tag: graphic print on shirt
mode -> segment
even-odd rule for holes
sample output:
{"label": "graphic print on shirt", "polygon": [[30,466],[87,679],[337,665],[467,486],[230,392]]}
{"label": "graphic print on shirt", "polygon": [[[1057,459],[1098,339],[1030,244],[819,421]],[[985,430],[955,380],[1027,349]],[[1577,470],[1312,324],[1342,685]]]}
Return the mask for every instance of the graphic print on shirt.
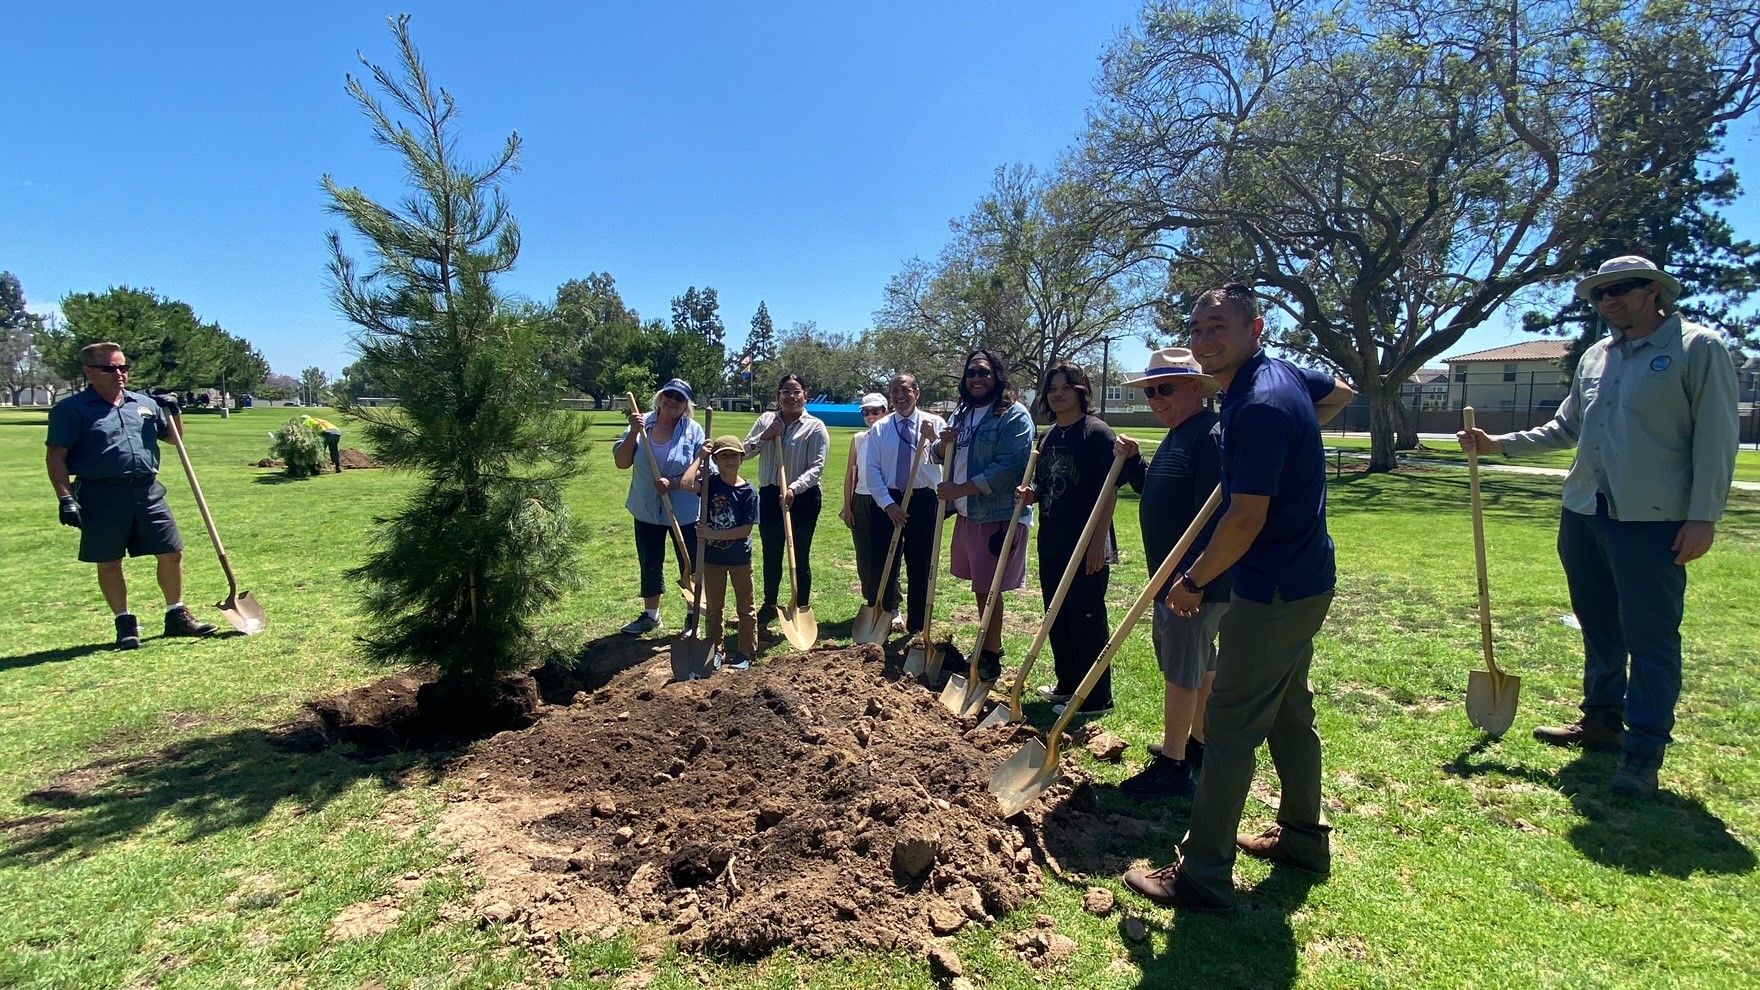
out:
{"label": "graphic print on shirt", "polygon": [[[710,498],[709,524],[712,531],[733,529],[737,524],[737,514],[731,499],[726,491],[717,491]],[[743,540],[711,540],[706,541],[717,548],[728,549],[743,546]]]}
{"label": "graphic print on shirt", "polygon": [[1051,512],[1062,498],[1079,484],[1080,478],[1078,467],[1073,452],[1060,448],[1042,451],[1038,464],[1038,497],[1045,505],[1045,511]]}

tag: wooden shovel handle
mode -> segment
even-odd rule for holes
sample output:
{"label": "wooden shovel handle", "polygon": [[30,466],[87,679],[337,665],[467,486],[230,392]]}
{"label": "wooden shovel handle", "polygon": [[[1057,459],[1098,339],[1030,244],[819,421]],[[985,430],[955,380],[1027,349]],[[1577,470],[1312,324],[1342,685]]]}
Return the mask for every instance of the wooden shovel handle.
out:
{"label": "wooden shovel handle", "polygon": [[[670,491],[661,495],[664,510],[667,517],[674,542],[676,554],[680,559],[680,568],[681,578],[689,579],[690,567],[681,525],[676,516],[670,498]],[[652,472],[657,480],[661,477],[658,461],[653,451],[651,436],[644,424],[639,444],[645,453]],[[632,412],[640,416],[641,411],[633,392],[626,392],[626,397]],[[708,410],[705,415],[712,415],[712,410]]]}
{"label": "wooden shovel handle", "polygon": [[[924,625],[921,635],[926,652],[933,650],[931,629],[937,590],[937,576],[940,570],[945,518],[945,507],[937,497],[935,525],[932,543],[932,553],[926,591]],[[955,438],[950,437],[941,443],[942,464],[946,465],[951,463]]]}
{"label": "wooden shovel handle", "polygon": [[[993,611],[999,606],[1005,568],[1012,551],[1018,524],[1026,504],[1017,496],[995,567],[990,589],[980,620],[976,644],[970,656],[970,683],[978,683],[977,672]],[[1047,430],[1045,436],[1031,451],[1023,477],[1023,484],[1032,485],[1037,461],[1041,451],[1051,432]]]}
{"label": "wooden shovel handle", "polygon": [[[873,600],[868,605],[877,612],[886,586],[889,582],[893,564],[906,527],[895,525],[891,544],[882,569]],[[908,510],[914,488],[914,480],[920,468],[927,446],[918,439],[909,477],[904,479],[903,496],[900,503],[901,511],[908,516]],[[936,511],[941,511],[938,501]]]}
{"label": "wooden shovel handle", "polygon": [[[1482,500],[1478,462],[1477,443],[1468,453],[1471,504],[1482,650],[1484,660],[1494,679],[1500,682],[1503,675],[1496,663],[1494,655],[1490,609],[1487,556],[1483,523]],[[1469,406],[1462,409],[1464,429],[1469,433],[1476,428],[1475,410]]]}

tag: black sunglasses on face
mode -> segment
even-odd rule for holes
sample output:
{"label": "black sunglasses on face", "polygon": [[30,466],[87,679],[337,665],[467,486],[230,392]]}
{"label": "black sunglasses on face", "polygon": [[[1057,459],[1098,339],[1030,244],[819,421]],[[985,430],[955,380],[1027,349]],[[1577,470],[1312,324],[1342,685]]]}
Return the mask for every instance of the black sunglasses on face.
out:
{"label": "black sunglasses on face", "polygon": [[661,399],[682,403],[687,401],[684,395],[674,392],[661,392]]}
{"label": "black sunglasses on face", "polygon": [[994,372],[990,369],[986,367],[975,367],[966,369],[964,377],[969,378],[989,378],[994,376]]}
{"label": "black sunglasses on face", "polygon": [[884,408],[864,407],[861,412],[865,416],[880,416],[885,415],[886,411]]}
{"label": "black sunglasses on face", "polygon": [[1598,302],[1609,296],[1619,296],[1651,284],[1649,279],[1630,279],[1595,287],[1590,290],[1591,301]]}
{"label": "black sunglasses on face", "polygon": [[1172,395],[1176,389],[1176,383],[1172,382],[1166,382],[1153,386],[1147,386],[1143,388],[1144,393],[1146,398],[1153,398],[1157,396],[1168,397]]}
{"label": "black sunglasses on face", "polygon": [[127,373],[130,366],[127,364],[89,364],[84,366],[86,367],[115,374]]}

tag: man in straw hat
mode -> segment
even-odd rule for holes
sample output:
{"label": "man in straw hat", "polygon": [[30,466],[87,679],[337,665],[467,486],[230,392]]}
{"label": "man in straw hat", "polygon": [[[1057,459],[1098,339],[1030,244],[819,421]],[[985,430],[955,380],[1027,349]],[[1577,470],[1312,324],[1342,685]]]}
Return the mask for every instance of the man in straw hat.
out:
{"label": "man in straw hat", "polygon": [[[1224,496],[1222,515],[1205,550],[1175,579],[1166,601],[1171,610],[1190,618],[1202,610],[1205,588],[1226,573],[1233,579],[1232,600],[1220,623],[1217,669],[1204,720],[1205,756],[1179,860],[1155,871],[1133,869],[1123,876],[1128,887],[1161,904],[1213,913],[1231,911],[1235,897],[1232,874],[1237,851],[1324,875],[1330,871],[1329,829],[1321,804],[1321,747],[1308,675],[1316,637],[1331,603],[1336,577],[1333,545],[1325,525],[1326,468],[1319,427],[1350,402],[1354,392],[1332,376],[1268,356],[1262,350],[1263,319],[1251,288],[1231,283],[1200,293],[1190,320],[1192,349],[1202,370],[1223,386],[1219,431]],[[1256,749],[1268,742],[1282,793],[1275,826],[1259,835],[1237,833],[1256,767]]]}
{"label": "man in straw hat", "polygon": [[[1124,386],[1143,389],[1149,408],[1168,431],[1149,463],[1142,460],[1136,440],[1122,435],[1115,442],[1115,453],[1128,458],[1122,475],[1141,495],[1139,510],[1147,567],[1153,572],[1187,529],[1220,480],[1221,464],[1214,431],[1220,419],[1207,403],[1221,388],[1215,377],[1203,373],[1189,349],[1169,346],[1153,353],[1144,372],[1124,378]],[[1191,796],[1195,789],[1193,773],[1201,767],[1204,708],[1216,670],[1216,633],[1231,596],[1232,582],[1226,573],[1204,586],[1199,610],[1191,616],[1178,615],[1165,603],[1167,588],[1160,589],[1153,613],[1152,634],[1156,657],[1165,680],[1163,741],[1151,746],[1151,760],[1142,772],[1122,782],[1119,790],[1137,801]],[[1216,522],[1212,518],[1181,562],[1182,570],[1191,564],[1205,547]]]}
{"label": "man in straw hat", "polygon": [[1575,287],[1577,295],[1595,307],[1611,331],[1582,356],[1570,392],[1550,421],[1538,428],[1491,437],[1479,429],[1458,433],[1463,450],[1514,455],[1576,447],[1577,455],[1565,481],[1558,551],[1585,644],[1583,715],[1571,725],[1536,728],[1534,737],[1548,744],[1623,753],[1610,785],[1615,792],[1642,796],[1654,794],[1682,683],[1681,624],[1687,565],[1709,550],[1731,486],[1738,442],[1736,379],[1729,352],[1715,331],[1683,321],[1675,307],[1682,285],[1642,256],[1613,257]]}

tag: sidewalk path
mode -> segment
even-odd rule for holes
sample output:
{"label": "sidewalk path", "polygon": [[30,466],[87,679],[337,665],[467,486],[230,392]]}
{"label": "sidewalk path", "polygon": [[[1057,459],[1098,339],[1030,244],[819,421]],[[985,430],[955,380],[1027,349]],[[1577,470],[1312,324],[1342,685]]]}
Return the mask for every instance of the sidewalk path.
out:
{"label": "sidewalk path", "polygon": [[[1542,467],[1503,463],[1488,463],[1482,460],[1480,466],[1482,470],[1535,475],[1563,477],[1568,473],[1566,469],[1549,467]],[[1399,458],[1401,463],[1408,464],[1441,467],[1453,467],[1465,470],[1467,466],[1459,462],[1407,456],[1400,453]],[[1731,482],[1733,488],[1746,491],[1760,492],[1760,482],[1735,480]],[[1361,456],[1366,458],[1368,452],[1364,452]]]}

